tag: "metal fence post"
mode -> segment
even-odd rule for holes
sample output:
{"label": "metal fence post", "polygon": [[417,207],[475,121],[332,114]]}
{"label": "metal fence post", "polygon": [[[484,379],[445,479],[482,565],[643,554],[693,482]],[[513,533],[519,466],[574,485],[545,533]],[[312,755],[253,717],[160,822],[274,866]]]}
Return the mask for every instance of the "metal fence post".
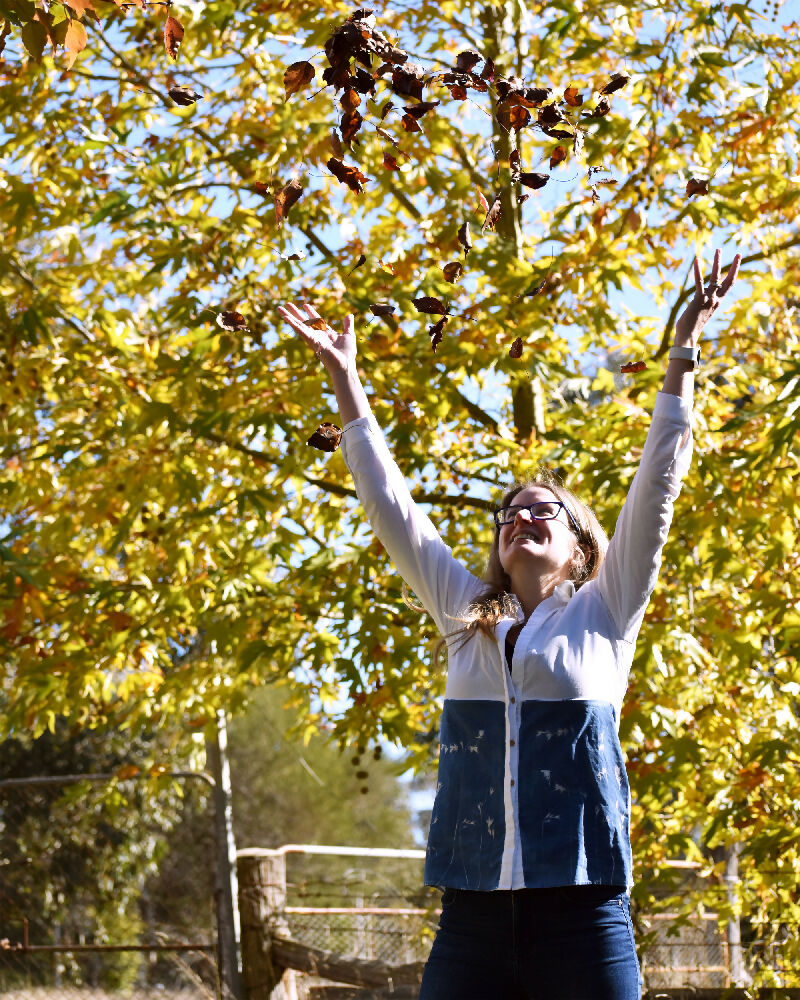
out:
{"label": "metal fence post", "polygon": [[236,851],[232,822],[230,769],[227,754],[227,731],[224,711],[218,710],[216,731],[206,742],[207,759],[214,781],[214,803],[216,842],[216,885],[221,980],[229,994],[236,1000],[243,1000],[241,967],[240,926],[237,902],[238,894],[236,867]]}

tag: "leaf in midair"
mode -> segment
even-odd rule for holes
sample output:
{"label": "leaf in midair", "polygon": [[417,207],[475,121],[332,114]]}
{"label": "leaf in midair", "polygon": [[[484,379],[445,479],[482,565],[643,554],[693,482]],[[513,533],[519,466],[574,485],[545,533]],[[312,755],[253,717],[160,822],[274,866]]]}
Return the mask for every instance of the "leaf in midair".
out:
{"label": "leaf in midair", "polygon": [[448,320],[448,316],[444,316],[443,318],[433,325],[429,327],[429,334],[432,348],[434,353],[436,353],[436,349],[443,339],[443,329]]}
{"label": "leaf in midair", "polygon": [[593,118],[605,117],[611,110],[611,104],[606,97],[602,97],[593,111],[589,113],[588,117]]}
{"label": "leaf in midair", "polygon": [[342,429],[330,422],[322,422],[307,441],[308,445],[324,452],[330,453],[334,452],[338,449],[342,436]]}
{"label": "leaf in midair", "polygon": [[327,167],[332,174],[342,183],[346,184],[353,192],[358,194],[363,192],[363,184],[367,182],[367,178],[355,167],[344,163],[335,157],[331,157],[327,162]]}
{"label": "leaf in midair", "polygon": [[223,329],[230,332],[243,331],[248,331],[247,322],[242,314],[234,310],[220,312],[216,318],[217,325]]}
{"label": "leaf in midair", "polygon": [[489,205],[485,197],[480,189],[476,185],[475,189],[478,195],[479,201],[481,207],[485,212],[489,212]]}
{"label": "leaf in midair", "polygon": [[584,98],[583,96],[576,87],[567,87],[564,92],[564,99],[570,107],[580,107],[584,102]]}
{"label": "leaf in midair", "polygon": [[278,226],[281,226],[289,211],[302,195],[303,188],[300,182],[296,179],[292,179],[275,195],[275,204],[276,222]]}
{"label": "leaf in midair", "polygon": [[339,126],[343,142],[350,144],[361,127],[364,119],[356,109],[345,113],[342,117]]}
{"label": "leaf in midair", "polygon": [[406,132],[413,133],[420,133],[422,130],[416,119],[412,116],[408,114],[404,114],[401,120],[401,125]]}
{"label": "leaf in midair", "polygon": [[620,89],[628,82],[629,78],[627,75],[619,73],[614,73],[608,84],[603,87],[600,93],[606,95],[611,94]]}
{"label": "leaf in midair", "polygon": [[348,277],[350,275],[357,269],[365,264],[367,260],[367,256],[362,253],[357,260],[355,264],[348,273]]}
{"label": "leaf in midair", "polygon": [[253,190],[257,193],[263,196],[269,195],[271,191],[270,185],[264,182],[256,181],[253,185]]}
{"label": "leaf in midair", "polygon": [[547,274],[538,285],[532,286],[520,295],[519,297],[534,297],[540,294],[545,290],[547,284],[548,276]]}
{"label": "leaf in midair", "polygon": [[481,79],[490,82],[494,82],[495,74],[495,64],[493,60],[489,58],[487,58],[480,75]]}
{"label": "leaf in midair", "polygon": [[166,52],[173,60],[177,59],[178,51],[184,36],[184,29],[180,21],[171,15],[169,15],[166,21],[164,31],[164,43]]}
{"label": "leaf in midair", "polygon": [[637,373],[646,370],[647,366],[646,361],[639,361],[623,364],[620,366],[620,373],[624,374],[629,373]]}
{"label": "leaf in midair", "polygon": [[406,105],[403,109],[405,113],[418,120],[430,111],[431,111],[441,103],[438,99],[434,101],[422,102],[415,105]]}
{"label": "leaf in midair", "polygon": [[333,129],[330,134],[330,141],[331,149],[335,157],[341,159],[344,154],[344,149],[337,130]]}
{"label": "leaf in midair", "polygon": [[515,148],[511,152],[509,156],[509,164],[511,175],[511,182],[514,183],[519,182],[520,172],[521,157],[519,149]]}
{"label": "leaf in midair", "polygon": [[473,247],[468,222],[465,221],[459,229],[458,234],[458,241],[464,250],[465,259],[472,247]]}
{"label": "leaf in midair", "polygon": [[488,211],[482,227],[482,232],[486,232],[487,228],[493,230],[501,216],[502,212],[500,197],[497,196]]}
{"label": "leaf in midair", "polygon": [[450,283],[455,283],[461,276],[464,269],[463,264],[459,261],[452,261],[445,265],[443,269],[443,275],[446,281]]}
{"label": "leaf in midair", "polygon": [[428,296],[425,296],[412,300],[412,303],[419,312],[426,314],[442,315],[446,316],[448,312],[448,308],[439,298]]}
{"label": "leaf in midair", "polygon": [[399,170],[399,165],[395,157],[387,151],[385,151],[383,157],[383,165],[386,170]]}
{"label": "leaf in midair", "polygon": [[458,53],[456,60],[456,71],[459,72],[469,73],[483,58],[476,50],[465,50]]}
{"label": "leaf in midair", "polygon": [[540,109],[537,116],[538,123],[543,126],[552,126],[566,121],[560,110],[553,104]]}
{"label": "leaf in midair", "polygon": [[519,176],[520,183],[532,189],[539,189],[546,185],[549,179],[549,174],[530,172],[522,172]]}
{"label": "leaf in midair", "polygon": [[394,69],[391,82],[391,88],[398,96],[414,98],[421,101],[424,82],[424,70],[416,64],[408,63],[401,68]]}
{"label": "leaf in midair", "polygon": [[513,342],[509,349],[509,358],[518,359],[522,356],[523,348],[523,342],[521,337],[517,337]]}
{"label": "leaf in midair", "polygon": [[375,130],[377,134],[387,141],[391,143],[394,147],[399,149],[399,142],[389,133],[383,129],[376,126]]}
{"label": "leaf in midair", "polygon": [[391,315],[395,312],[395,307],[388,303],[371,303],[369,307],[373,315],[377,317],[381,317]]}
{"label": "leaf in midair", "polygon": [[530,123],[531,119],[530,113],[524,106],[517,104],[512,104],[507,101],[503,101],[497,105],[496,119],[501,126],[507,131],[513,128],[517,131]]}
{"label": "leaf in midair", "polygon": [[563,146],[559,145],[554,150],[550,158],[549,165],[551,170],[564,161],[567,155],[566,150]]}
{"label": "leaf in midair", "polygon": [[171,99],[177,104],[183,106],[189,106],[194,104],[204,96],[200,93],[196,92],[189,86],[177,86],[170,89],[168,93]]}
{"label": "leaf in midair", "polygon": [[465,87],[460,84],[451,84],[449,88],[451,95],[454,100],[462,101],[467,98],[467,91]]}
{"label": "leaf in midair", "polygon": [[304,61],[300,61],[292,64],[285,71],[284,76],[285,98],[287,99],[295,93],[307,87],[315,77],[315,68],[310,62]]}
{"label": "leaf in midair", "polygon": [[79,21],[72,19],[70,23],[65,36],[64,47],[68,54],[67,67],[71,68],[76,60],[79,53],[86,47],[87,41],[86,31],[83,25]]}
{"label": "leaf in midair", "polygon": [[361,96],[355,88],[347,88],[343,93],[340,99],[340,106],[345,111],[352,111],[359,107],[361,102]]}
{"label": "leaf in midair", "polygon": [[688,180],[686,187],[686,196],[690,197],[696,194],[708,194],[708,180],[693,178],[693,177]]}

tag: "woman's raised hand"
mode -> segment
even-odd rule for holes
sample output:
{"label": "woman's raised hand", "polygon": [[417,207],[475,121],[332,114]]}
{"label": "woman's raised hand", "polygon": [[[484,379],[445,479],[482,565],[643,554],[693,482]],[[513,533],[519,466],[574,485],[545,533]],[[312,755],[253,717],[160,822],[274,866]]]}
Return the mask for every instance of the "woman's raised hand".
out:
{"label": "woman's raised hand", "polygon": [[291,302],[279,307],[277,311],[304,340],[329,372],[343,371],[352,366],[356,356],[356,341],[353,316],[349,314],[345,317],[341,334],[334,331],[320,316],[314,307],[304,303],[304,311]]}
{"label": "woman's raised hand", "polygon": [[708,283],[704,286],[699,258],[694,259],[695,295],[677,321],[675,329],[675,346],[694,346],[700,333],[719,305],[721,298],[729,291],[737,275],[742,255],[736,254],[722,283],[719,281],[721,251],[716,249]]}

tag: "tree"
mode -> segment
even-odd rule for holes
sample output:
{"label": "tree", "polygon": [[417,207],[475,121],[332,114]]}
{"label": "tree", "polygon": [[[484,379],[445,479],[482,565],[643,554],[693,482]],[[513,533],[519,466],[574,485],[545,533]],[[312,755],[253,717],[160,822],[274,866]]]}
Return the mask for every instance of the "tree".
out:
{"label": "tree", "polygon": [[[306,297],[334,321],[353,310],[363,331],[362,370],[398,461],[456,553],[478,569],[491,532],[486,514],[499,476],[511,478],[542,462],[561,467],[611,530],[638,455],[674,320],[692,285],[684,266],[690,250],[720,243],[744,252],[742,294],[707,343],[696,405],[697,459],[679,506],[623,723],[634,783],[636,854],[644,871],[677,854],[701,859],[710,874],[705,899],[724,913],[728,904],[711,850],[742,843],[743,908],[764,929],[798,919],[786,887],[800,864],[791,839],[798,809],[797,526],[797,189],[793,124],[798,110],[797,61],[782,26],[739,3],[600,4],[379,6],[367,30],[374,54],[354,63],[328,42],[352,31],[335,5],[124,5],[5,0],[3,189],[0,275],[6,343],[2,389],[4,618],[6,727],[45,728],[61,713],[88,724],[152,725],[176,717],[201,728],[222,703],[238,710],[256,685],[279,678],[292,682],[296,709],[311,730],[331,721],[336,739],[351,747],[376,732],[414,749],[418,764],[430,759],[441,674],[425,650],[431,626],[402,604],[399,582],[365,529],[340,454],[322,455],[304,443],[333,405],[313,360],[273,318],[278,301]],[[648,366],[621,379],[605,360],[615,353]],[[558,391],[575,374],[591,379],[590,399]],[[439,299],[446,316],[419,312],[420,300]],[[544,187],[526,187],[522,174],[548,176]]]}

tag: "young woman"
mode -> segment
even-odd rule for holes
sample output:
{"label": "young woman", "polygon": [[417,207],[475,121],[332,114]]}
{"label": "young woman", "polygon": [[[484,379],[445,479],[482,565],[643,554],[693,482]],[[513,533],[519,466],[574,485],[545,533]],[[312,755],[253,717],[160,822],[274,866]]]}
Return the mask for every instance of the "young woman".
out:
{"label": "young woman", "polygon": [[620,710],[638,633],[656,577],[675,502],[692,453],[690,418],[698,336],[737,276],[739,254],[720,284],[720,254],[717,250],[706,288],[698,259],[694,262],[695,295],[677,322],[675,340],[640,463],[610,543],[590,510],[568,491],[548,479],[519,484],[506,493],[494,515],[495,535],[486,576],[480,581],[455,560],[426,515],[417,508],[377,426],[357,374],[353,317],[345,317],[343,334],[309,325],[320,318],[312,307],[283,306],[278,311],[314,351],[331,376],[343,424],[342,451],[372,527],[448,643],[448,673],[441,725],[439,771],[426,857],[425,883],[443,888],[440,924],[423,979],[419,1000],[638,1000],[641,985],[628,905],[632,876],[628,787],[618,733]]}

